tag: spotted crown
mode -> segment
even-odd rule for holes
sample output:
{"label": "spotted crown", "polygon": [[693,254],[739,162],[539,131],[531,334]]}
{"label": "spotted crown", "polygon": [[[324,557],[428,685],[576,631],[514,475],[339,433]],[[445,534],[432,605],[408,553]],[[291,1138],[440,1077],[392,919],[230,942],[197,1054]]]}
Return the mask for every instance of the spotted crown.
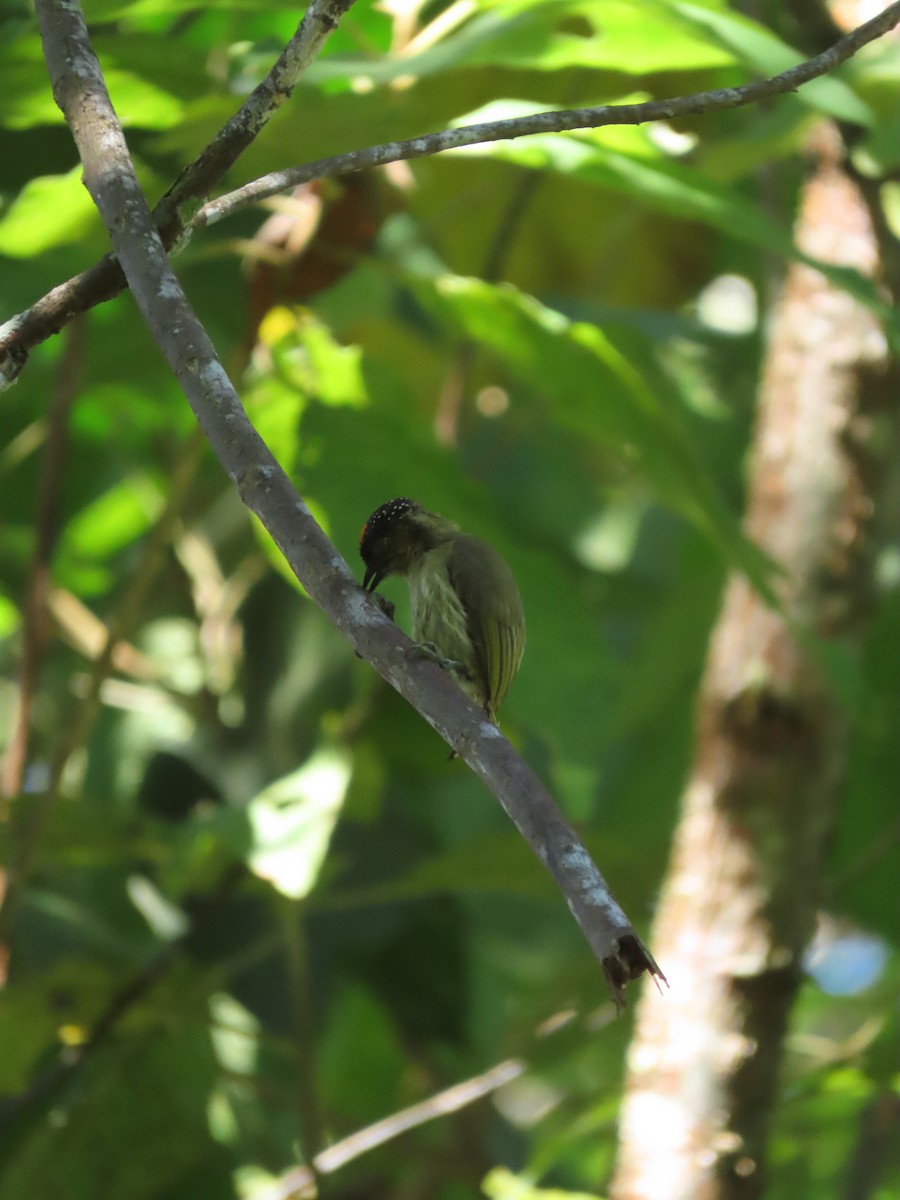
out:
{"label": "spotted crown", "polygon": [[398,497],[384,504],[374,511],[368,519],[361,530],[359,542],[361,547],[367,538],[375,536],[389,527],[401,516],[416,506],[414,501],[406,497]]}

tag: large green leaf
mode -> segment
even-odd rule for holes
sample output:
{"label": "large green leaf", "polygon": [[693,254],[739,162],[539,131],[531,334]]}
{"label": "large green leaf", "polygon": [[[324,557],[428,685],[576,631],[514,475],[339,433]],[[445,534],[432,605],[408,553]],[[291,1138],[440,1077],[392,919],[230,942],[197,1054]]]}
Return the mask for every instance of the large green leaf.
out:
{"label": "large green leaf", "polygon": [[458,29],[419,51],[371,62],[328,57],[312,67],[307,79],[318,82],[350,75],[381,84],[402,77],[430,75],[461,67],[526,68],[547,71],[574,68],[603,69],[637,75],[657,71],[690,71],[734,63],[733,53],[699,26],[695,29],[670,14],[634,0],[509,0],[486,4]]}
{"label": "large green leaf", "polygon": [[[697,31],[703,30],[716,42],[763,77],[775,76],[804,60],[805,56],[795,51],[764,26],[739,13],[735,13],[716,5],[693,3],[688,0],[660,0],[659,7],[683,16],[687,25]],[[826,74],[802,86],[798,94],[803,102],[835,118],[867,126],[873,123],[873,113],[850,87],[832,74]]]}
{"label": "large green leaf", "polygon": [[145,533],[160,513],[164,499],[159,483],[144,474],[137,474],[114,485],[78,513],[67,525],[60,547],[60,555],[83,559],[96,559],[101,561],[127,546]]}
{"label": "large green leaf", "polygon": [[747,572],[758,587],[768,592],[765,558],[746,541],[733,514],[726,508],[693,450],[676,410],[662,406],[639,372],[597,326],[572,321],[509,286],[496,286],[471,278],[439,276],[416,285],[423,302],[450,317],[466,336],[498,356],[526,385],[539,391],[554,408],[554,417],[579,435],[612,447],[652,483],[662,500],[687,517],[709,537],[727,561]]}
{"label": "large green leaf", "polygon": [[488,1200],[601,1200],[595,1193],[577,1192],[559,1188],[547,1188],[539,1187],[503,1168],[494,1168],[486,1177],[482,1186],[483,1191]]}
{"label": "large green leaf", "polygon": [[[900,318],[873,282],[851,267],[837,267],[798,251],[787,229],[739,193],[666,156],[644,129],[636,127],[610,127],[557,134],[539,134],[513,140],[479,144],[448,152],[457,155],[486,156],[535,170],[548,170],[622,193],[640,204],[686,220],[699,221],[735,239],[808,263],[826,275],[835,285],[851,293],[879,317],[893,343],[900,346]],[[535,112],[535,105],[503,100],[459,120],[460,126]]]}
{"label": "large green leaf", "polygon": [[[34,34],[0,42],[0,124],[11,129],[27,129],[34,126],[63,123],[64,118],[53,98],[44,63],[39,38]],[[158,85],[145,75],[113,65],[104,64],[104,76],[119,117],[126,126],[148,129],[165,129],[177,124],[183,114],[183,107],[176,93]]]}
{"label": "large green leaf", "polygon": [[59,245],[81,241],[89,231],[98,232],[102,226],[90,196],[82,184],[80,168],[74,168],[64,175],[36,177],[29,182],[0,219],[0,253],[12,257],[32,257]]}
{"label": "large green leaf", "polygon": [[[792,243],[784,227],[736,191],[703,176],[699,171],[673,160],[648,133],[646,127],[613,125],[593,130],[534,135],[513,140],[480,144],[449,152],[455,155],[488,156],[534,170],[551,171],[622,192],[640,203],[680,218],[698,221],[753,244],[775,246],[787,253]],[[497,102],[459,119],[459,126],[529,115],[538,110],[536,106],[519,101]]]}
{"label": "large green leaf", "polygon": [[314,887],[324,860],[333,829],[341,811],[350,777],[350,766],[346,757],[335,751],[322,751],[289,776],[275,782],[251,801],[246,814],[251,840],[247,862],[256,874],[272,883],[283,894],[295,899],[304,898]]}
{"label": "large green leaf", "polygon": [[[20,1142],[15,1155],[7,1155],[2,1173],[3,1194],[11,1200],[40,1196],[48,1200],[81,1200],[101,1194],[111,1200],[149,1200],[180,1185],[197,1168],[221,1190],[227,1183],[227,1174],[216,1160],[207,1125],[206,1101],[216,1067],[207,1030],[195,1020],[183,1022],[178,1029],[162,1027],[147,1011],[143,1033],[138,1025],[126,1039],[105,1046],[88,1064],[79,1082],[78,1102],[62,1096],[27,1141]],[[124,1102],[122,1088],[123,1071],[128,1079],[129,1100]],[[194,1194],[211,1197],[204,1184]]]}

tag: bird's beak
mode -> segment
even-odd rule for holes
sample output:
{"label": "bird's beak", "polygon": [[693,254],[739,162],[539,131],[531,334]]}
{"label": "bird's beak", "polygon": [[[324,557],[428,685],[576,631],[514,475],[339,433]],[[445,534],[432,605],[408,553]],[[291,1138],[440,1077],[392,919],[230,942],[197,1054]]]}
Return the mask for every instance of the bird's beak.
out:
{"label": "bird's beak", "polygon": [[385,571],[377,569],[373,567],[367,567],[364,575],[363,584],[363,588],[368,591],[374,591],[386,575]]}

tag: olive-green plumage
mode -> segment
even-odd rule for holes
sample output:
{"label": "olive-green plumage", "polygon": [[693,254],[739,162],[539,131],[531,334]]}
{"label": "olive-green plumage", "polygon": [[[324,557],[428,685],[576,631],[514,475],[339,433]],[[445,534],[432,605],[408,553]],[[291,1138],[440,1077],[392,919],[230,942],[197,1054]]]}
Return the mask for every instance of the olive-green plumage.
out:
{"label": "olive-green plumage", "polygon": [[442,658],[456,663],[461,685],[485,710],[492,721],[518,670],[525,646],[525,618],[518,589],[510,569],[498,553],[485,542],[461,532],[458,526],[406,498],[398,498],[377,509],[365,524],[360,539],[360,553],[366,566],[363,586],[373,590],[390,573],[406,577],[410,593],[414,641],[433,647]]}

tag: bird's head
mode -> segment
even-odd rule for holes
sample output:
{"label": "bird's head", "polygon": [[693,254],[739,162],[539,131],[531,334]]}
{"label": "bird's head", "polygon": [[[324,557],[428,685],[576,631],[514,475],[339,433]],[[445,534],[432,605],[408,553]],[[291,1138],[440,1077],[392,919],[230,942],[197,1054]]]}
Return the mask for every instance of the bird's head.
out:
{"label": "bird's head", "polygon": [[364,525],[360,535],[359,550],[365,566],[363,585],[367,590],[373,590],[390,574],[405,575],[424,553],[459,532],[457,527],[443,518],[427,511],[418,503],[406,497],[400,497],[386,503],[373,512]]}

